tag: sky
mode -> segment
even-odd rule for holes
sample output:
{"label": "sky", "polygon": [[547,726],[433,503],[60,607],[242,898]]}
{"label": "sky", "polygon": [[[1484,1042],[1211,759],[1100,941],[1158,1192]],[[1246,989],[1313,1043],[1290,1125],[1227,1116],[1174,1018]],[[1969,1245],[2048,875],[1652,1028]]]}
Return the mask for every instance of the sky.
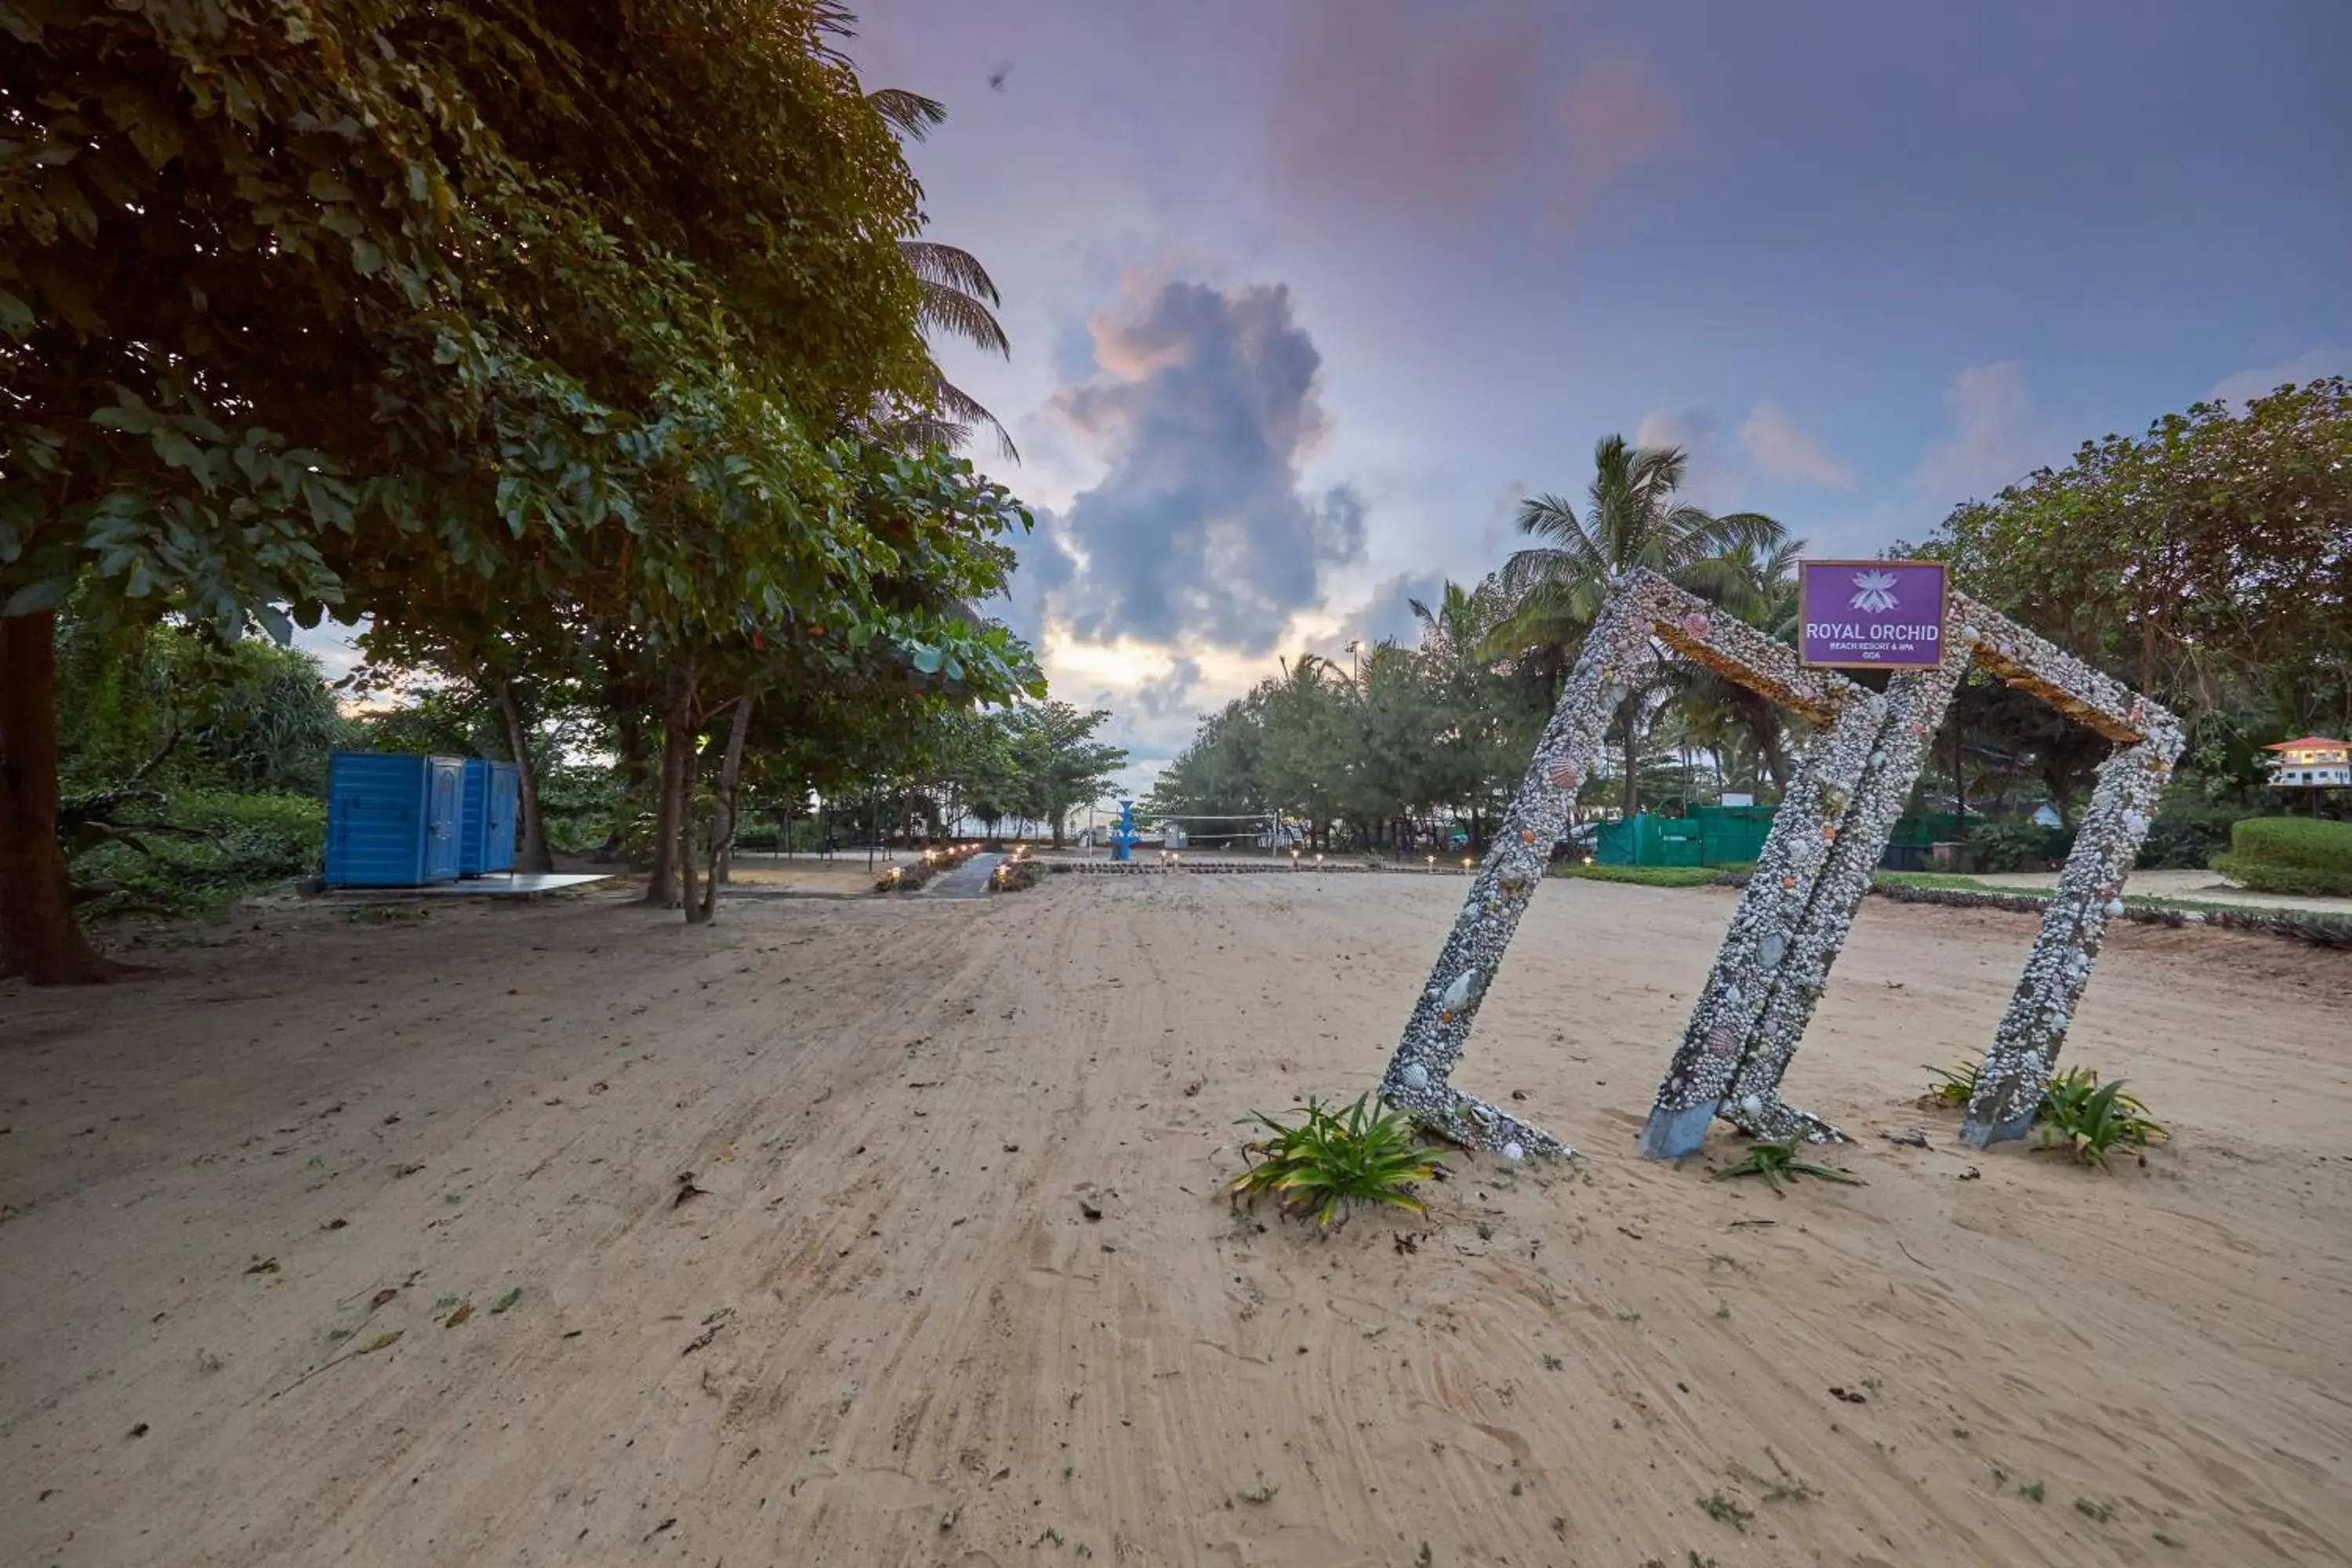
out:
{"label": "sky", "polygon": [[1769,511],[1823,556],[1874,554],[2091,439],[2209,398],[2352,369],[2352,14],[2345,0],[1982,0],[1944,7],[1842,0],[1769,7],[1719,0],[866,0],[851,52],[868,87],[904,87],[944,101],[950,120],[912,153],[932,237],[977,254],[1001,289],[1010,361],[944,345],[948,374],[1010,426],[1022,460],[972,454],[1037,514],[1003,617],[1038,647],[1056,697],[1108,709],[1139,789],[1209,712],[1297,654],[1412,633],[1409,601],[1492,571],[1513,548],[1516,504],[1531,491],[1580,494],[1602,436],[1685,446],[1701,504]]}

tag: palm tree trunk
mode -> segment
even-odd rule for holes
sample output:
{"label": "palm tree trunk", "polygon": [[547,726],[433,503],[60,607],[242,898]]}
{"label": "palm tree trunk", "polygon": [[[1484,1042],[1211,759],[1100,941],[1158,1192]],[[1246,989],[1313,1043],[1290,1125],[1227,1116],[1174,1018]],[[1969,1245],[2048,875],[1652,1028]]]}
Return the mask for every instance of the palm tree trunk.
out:
{"label": "palm tree trunk", "polygon": [[1624,771],[1622,805],[1622,815],[1629,820],[1636,814],[1638,803],[1638,763],[1640,737],[1633,710],[1630,703],[1620,713],[1623,735],[1623,762]]}

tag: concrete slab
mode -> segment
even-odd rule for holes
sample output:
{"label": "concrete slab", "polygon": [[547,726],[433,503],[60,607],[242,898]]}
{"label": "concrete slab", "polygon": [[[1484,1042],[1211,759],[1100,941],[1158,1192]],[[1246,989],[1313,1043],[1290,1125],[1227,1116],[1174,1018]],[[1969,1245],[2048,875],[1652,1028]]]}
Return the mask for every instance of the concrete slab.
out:
{"label": "concrete slab", "polygon": [[423,896],[523,896],[555,892],[609,879],[616,873],[504,873],[408,888],[329,888],[324,895],[356,901]]}

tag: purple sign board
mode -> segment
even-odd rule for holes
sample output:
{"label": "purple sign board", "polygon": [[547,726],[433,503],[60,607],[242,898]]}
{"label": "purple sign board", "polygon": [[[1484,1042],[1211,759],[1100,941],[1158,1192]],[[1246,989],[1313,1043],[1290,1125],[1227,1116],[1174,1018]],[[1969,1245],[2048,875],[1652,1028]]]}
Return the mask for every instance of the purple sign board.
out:
{"label": "purple sign board", "polygon": [[1933,668],[1941,666],[1947,595],[1946,567],[1943,563],[1903,561],[1803,561],[1800,566],[1801,633],[1800,642],[1801,663],[1808,667],[1843,668]]}

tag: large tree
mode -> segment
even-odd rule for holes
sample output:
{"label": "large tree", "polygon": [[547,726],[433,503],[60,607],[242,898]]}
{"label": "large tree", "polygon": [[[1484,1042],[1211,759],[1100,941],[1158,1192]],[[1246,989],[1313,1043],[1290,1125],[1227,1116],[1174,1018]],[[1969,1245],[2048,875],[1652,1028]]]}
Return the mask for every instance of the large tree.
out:
{"label": "large tree", "polygon": [[2336,377],[2282,387],[2239,408],[2211,401],[2155,420],[2144,435],[2085,442],[2065,468],[2038,470],[1993,499],[1957,507],[1925,549],[1948,559],[1969,590],[2139,687],[2197,713],[2237,704],[2273,703],[2290,692],[2320,699],[2279,703],[2284,727],[2352,724],[2352,384]]}
{"label": "large tree", "polygon": [[100,9],[0,3],[0,97],[13,154],[0,162],[0,965],[46,980],[93,978],[100,966],[72,921],[57,838],[54,609],[79,584],[99,614],[135,621],[177,615],[234,633],[332,614],[434,623],[480,647],[516,621],[624,630],[676,674],[698,647],[752,625],[811,619],[861,638],[891,632],[866,611],[877,542],[858,515],[856,458],[807,435],[845,428],[879,398],[922,399],[930,369],[917,327],[921,290],[898,246],[916,230],[918,194],[891,131],[832,43],[841,15],[820,0],[661,0],[559,5],[523,0],[449,8],[415,0],[163,0]]}

